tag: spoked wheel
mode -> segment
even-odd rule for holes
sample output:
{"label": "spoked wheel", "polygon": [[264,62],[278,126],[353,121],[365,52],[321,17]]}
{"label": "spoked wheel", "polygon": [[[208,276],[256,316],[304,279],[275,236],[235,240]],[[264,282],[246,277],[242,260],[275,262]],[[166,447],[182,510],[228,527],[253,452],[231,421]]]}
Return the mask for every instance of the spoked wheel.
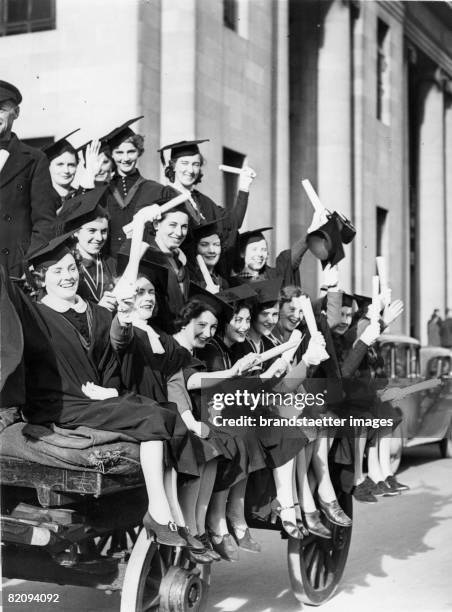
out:
{"label": "spoked wheel", "polygon": [[[332,538],[328,540],[311,535],[301,541],[290,537],[288,544],[288,568],[292,589],[296,598],[303,603],[316,606],[321,604],[333,596],[341,579],[347,558],[351,539],[352,528],[346,528],[328,523],[328,527],[332,530]],[[346,514],[352,518],[352,496],[342,492],[338,500]]]}
{"label": "spoked wheel", "polygon": [[140,533],[131,554],[127,567],[124,580],[121,601],[121,612],[203,612],[206,608],[210,579],[210,565],[196,566],[185,557],[184,551],[165,546],[160,546],[151,539],[147,539],[144,528]]}

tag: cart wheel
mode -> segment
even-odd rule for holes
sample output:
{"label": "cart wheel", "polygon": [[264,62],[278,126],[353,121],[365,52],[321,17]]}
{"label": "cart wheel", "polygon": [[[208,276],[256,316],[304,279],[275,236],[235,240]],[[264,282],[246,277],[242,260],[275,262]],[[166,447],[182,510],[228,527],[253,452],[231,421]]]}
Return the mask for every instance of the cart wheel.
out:
{"label": "cart wheel", "polygon": [[202,612],[206,609],[208,592],[210,583],[210,565],[195,565],[184,555],[184,551],[166,546],[160,546],[152,540],[148,540],[144,528],[140,533],[132,551],[126,570],[123,585],[121,601],[121,612]]}
{"label": "cart wheel", "polygon": [[[341,579],[347,558],[351,539],[352,528],[346,528],[328,523],[328,527],[332,530],[332,538],[328,540],[313,536],[300,540],[289,538],[288,545],[288,563],[289,575],[293,592],[296,598],[303,603],[316,606],[321,604],[333,596]],[[352,495],[341,493],[338,500],[346,514],[352,518]]]}

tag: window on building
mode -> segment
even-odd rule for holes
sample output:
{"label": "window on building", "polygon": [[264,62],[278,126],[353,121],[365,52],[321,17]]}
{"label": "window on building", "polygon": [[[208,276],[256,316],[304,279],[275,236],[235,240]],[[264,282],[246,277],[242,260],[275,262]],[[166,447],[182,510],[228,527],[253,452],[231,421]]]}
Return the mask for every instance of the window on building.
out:
{"label": "window on building", "polygon": [[223,0],[223,22],[226,27],[236,32],[242,37],[247,38],[248,36],[248,0]]}
{"label": "window on building", "polygon": [[56,20],[55,17],[55,0],[0,0],[0,36],[19,34],[55,29]]}
{"label": "window on building", "polygon": [[382,256],[387,257],[387,230],[386,232],[387,224],[387,219],[388,211],[380,207],[377,207],[376,212],[376,256]]}
{"label": "window on building", "polygon": [[377,118],[385,124],[389,126],[390,82],[390,70],[389,35],[389,26],[383,21],[379,19],[377,21],[377,64],[376,69],[377,85],[377,106],[376,110]]}
{"label": "window on building", "polygon": [[[223,172],[223,203],[226,209],[232,208],[237,194],[238,186],[238,175],[227,172]],[[242,168],[246,156],[227,148],[223,148],[223,164],[239,168]]]}

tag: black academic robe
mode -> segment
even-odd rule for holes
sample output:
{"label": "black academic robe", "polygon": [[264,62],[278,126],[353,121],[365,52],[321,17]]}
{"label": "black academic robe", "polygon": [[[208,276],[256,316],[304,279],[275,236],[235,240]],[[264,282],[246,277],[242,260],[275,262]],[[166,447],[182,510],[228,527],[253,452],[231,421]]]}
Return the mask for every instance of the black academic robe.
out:
{"label": "black academic robe", "polygon": [[[113,258],[100,256],[98,260],[87,261],[82,260],[79,270],[80,275],[78,293],[83,299],[98,303],[102,297],[105,291],[112,291],[115,285],[116,269],[116,263]],[[99,260],[100,266],[96,265]]]}
{"label": "black academic robe", "polygon": [[24,340],[24,357],[26,376],[26,404],[22,411],[29,422],[44,425],[56,424],[69,429],[81,426],[127,434],[138,441],[167,440],[173,433],[175,422],[175,407],[170,404],[160,404],[147,398],[130,393],[106,400],[94,401],[84,395],[81,387],[89,381],[104,387],[114,387],[121,391],[119,365],[110,343],[111,314],[107,310],[95,305],[88,306],[87,313],[90,341],[86,342],[74,324],[62,313],[57,312],[44,304],[34,304],[18,289],[9,286],[9,293],[21,322]]}
{"label": "black academic robe", "polygon": [[23,143],[13,134],[7,148],[10,155],[0,173],[0,263],[4,265],[12,276],[21,277],[23,270],[23,259],[29,249],[34,250],[41,244],[48,241],[53,235],[53,225],[59,201],[55,196],[50,177],[48,160],[44,153]]}
{"label": "black academic robe", "polygon": [[110,183],[107,191],[105,205],[110,215],[110,231],[108,245],[110,255],[115,258],[126,238],[122,228],[133,220],[133,217],[137,211],[144,207],[152,204],[162,197],[164,186],[155,181],[146,179],[137,171],[132,175],[136,178],[133,184],[128,190],[126,197],[122,190],[122,184],[121,177],[117,176],[113,177]]}

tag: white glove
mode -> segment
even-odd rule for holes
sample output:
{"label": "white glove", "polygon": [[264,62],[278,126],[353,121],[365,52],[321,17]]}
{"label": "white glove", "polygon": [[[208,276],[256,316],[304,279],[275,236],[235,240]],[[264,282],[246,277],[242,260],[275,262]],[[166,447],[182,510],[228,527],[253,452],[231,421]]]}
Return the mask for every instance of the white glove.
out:
{"label": "white glove", "polygon": [[383,320],[385,325],[389,325],[396,319],[401,315],[404,309],[404,303],[400,300],[396,300],[387,306],[386,306],[383,312]]}
{"label": "white glove", "polygon": [[379,323],[371,323],[364,331],[359,338],[360,340],[368,346],[370,346],[377,340],[380,335],[381,331]]}
{"label": "white glove", "polygon": [[86,384],[81,387],[83,393],[88,397],[93,400],[103,400],[111,398],[118,397],[118,391],[114,388],[107,388],[99,386],[91,382],[87,382]]}
{"label": "white glove", "polygon": [[251,168],[245,165],[242,169],[239,175],[238,187],[239,191],[243,191],[248,192],[252,182],[256,176],[256,172]]}
{"label": "white glove", "polygon": [[319,365],[323,361],[329,359],[329,355],[325,349],[326,342],[323,336],[319,331],[316,334],[312,336],[309,342],[308,347],[302,358],[303,362],[308,366]]}
{"label": "white glove", "polygon": [[105,308],[111,312],[115,312],[117,304],[117,300],[114,294],[110,291],[105,291],[102,297],[98,303],[98,305]]}

